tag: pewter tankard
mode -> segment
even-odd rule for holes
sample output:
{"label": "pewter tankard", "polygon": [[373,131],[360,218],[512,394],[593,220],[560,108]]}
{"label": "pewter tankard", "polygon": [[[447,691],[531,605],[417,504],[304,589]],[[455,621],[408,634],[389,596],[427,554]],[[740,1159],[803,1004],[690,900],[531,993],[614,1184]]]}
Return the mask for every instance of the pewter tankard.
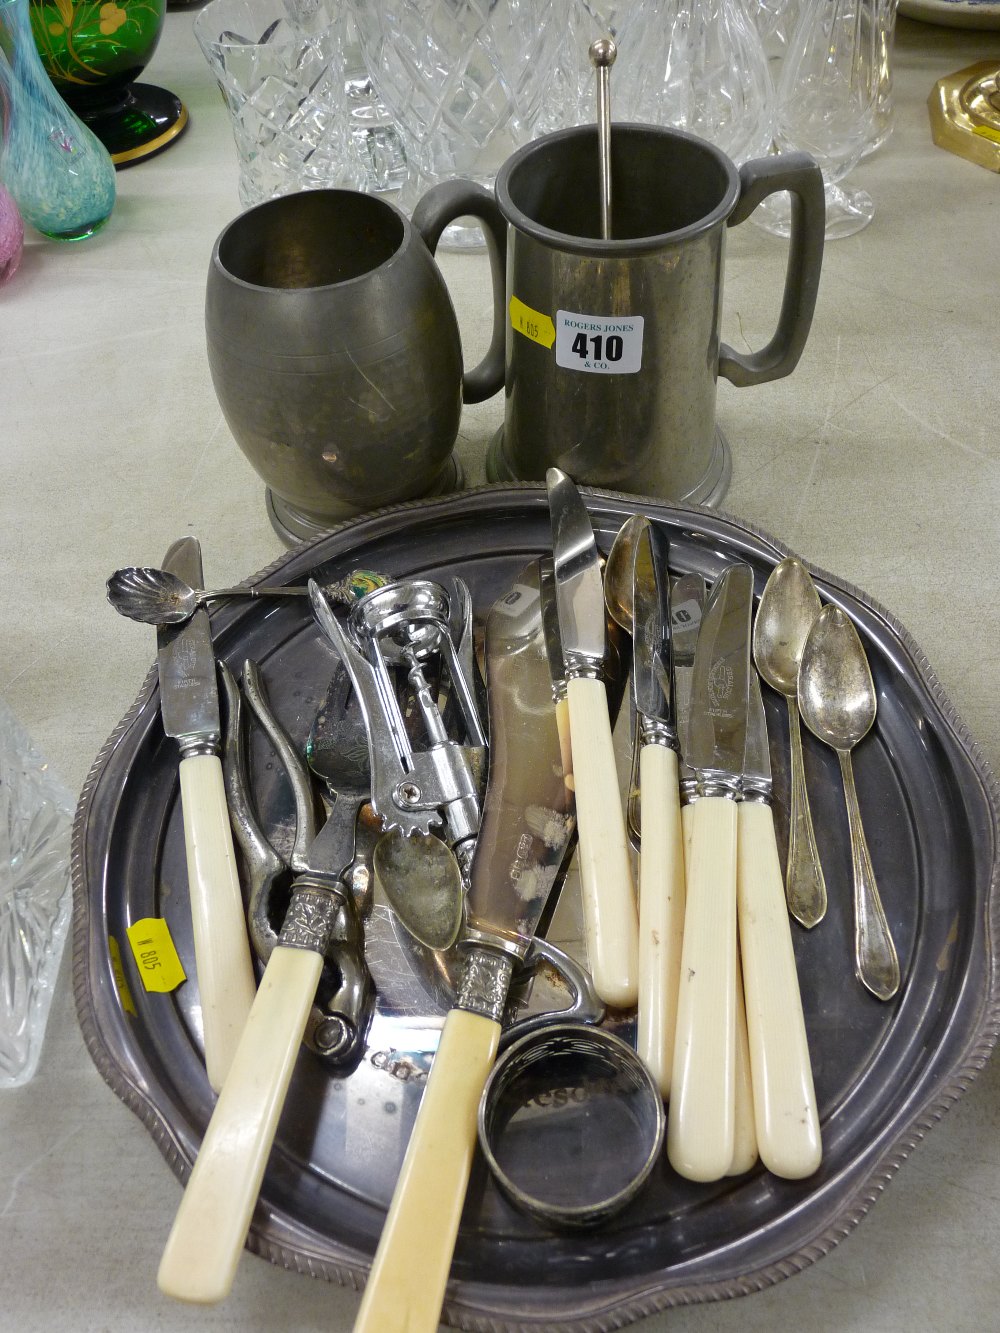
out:
{"label": "pewter tankard", "polygon": [[506,231],[491,194],[479,187],[463,192],[460,213],[480,216],[487,234],[495,289],[493,342],[481,364],[464,373],[459,329],[447,288],[432,254],[443,228],[459,214],[443,206],[426,226],[411,221],[387,201],[348,190],[309,190],[272,199],[238,216],[219,236],[212,255],[206,292],[206,334],[212,379],[223,413],[236,441],[267,485],[267,506],[272,525],[287,543],[317,535],[352,514],[454,488],[462,479],[453,452],[463,401],[478,402],[498,391],[503,381],[503,249]]}
{"label": "pewter tankard", "polygon": [[[505,420],[486,461],[490,480],[541,480],[550,466],[560,467],[580,482],[679,501],[717,503],[730,479],[729,449],[715,423],[717,375],[739,386],[758,384],[789,374],[798,362],[810,328],[819,280],[825,231],[822,174],[806,154],[794,153],[752,161],[739,169],[716,147],[687,133],[660,127],[617,123],[611,130],[612,239],[601,240],[598,137],[596,126],[578,127],[538,139],[512,155],[498,174],[495,197],[507,225]],[[774,337],[760,352],[744,356],[720,342],[726,228],[743,221],[767,194],[790,190],[794,217],[783,301]],[[434,210],[433,190],[421,205]]]}

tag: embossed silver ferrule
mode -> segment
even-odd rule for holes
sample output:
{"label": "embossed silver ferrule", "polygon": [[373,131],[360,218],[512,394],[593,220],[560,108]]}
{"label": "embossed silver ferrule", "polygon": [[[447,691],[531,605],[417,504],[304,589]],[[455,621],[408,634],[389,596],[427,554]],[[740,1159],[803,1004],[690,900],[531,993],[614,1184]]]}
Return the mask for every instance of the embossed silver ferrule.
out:
{"label": "embossed silver ferrule", "polygon": [[515,959],[501,948],[477,944],[469,945],[467,952],[455,1007],[488,1018],[498,1024],[502,1021],[514,966]]}
{"label": "embossed silver ferrule", "polygon": [[763,804],[770,805],[772,797],[772,784],[761,776],[745,774],[741,780],[740,787],[740,800]]}
{"label": "embossed silver ferrule", "polygon": [[279,946],[310,950],[325,956],[332,940],[338,913],[345,901],[346,896],[342,887],[320,877],[300,876],[296,883],[278,940]]}
{"label": "embossed silver ferrule", "polygon": [[704,769],[697,772],[697,797],[721,797],[735,801],[741,798],[741,781],[739,776],[720,769]]}
{"label": "embossed silver ferrule", "polygon": [[188,736],[181,735],[177,736],[178,745],[181,759],[186,758],[210,755],[218,755],[221,747],[221,737],[220,732],[213,732],[206,734],[195,734]]}
{"label": "embossed silver ferrule", "polygon": [[638,739],[640,747],[648,745],[656,745],[672,749],[680,754],[680,748],[676,728],[669,723],[654,717],[638,714]]}

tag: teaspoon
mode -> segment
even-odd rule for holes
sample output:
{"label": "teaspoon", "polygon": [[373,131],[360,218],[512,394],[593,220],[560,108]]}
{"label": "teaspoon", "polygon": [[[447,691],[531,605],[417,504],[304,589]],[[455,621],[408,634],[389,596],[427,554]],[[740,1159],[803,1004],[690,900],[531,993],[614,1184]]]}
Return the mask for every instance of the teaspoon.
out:
{"label": "teaspoon", "polygon": [[781,561],[770,574],[762,594],[753,631],[753,654],[756,667],[767,684],[785,697],[788,710],[791,778],[788,851],[786,865],[786,896],[790,914],[808,929],[816,925],[826,913],[827,893],[809,805],[796,694],[799,665],[806,637],[821,608],[819,596],[808,572],[800,560],[790,557]]}
{"label": "teaspoon", "polygon": [[271,597],[306,596],[306,587],[258,587],[234,588],[212,591],[192,588],[177,576],[162,569],[139,567],[128,567],[117,571],[107,580],[107,598],[114,609],[127,618],[157,626],[184,623],[207,601],[230,597],[255,598],[265,596]]}
{"label": "teaspoon", "polygon": [[876,717],[875,689],[864,648],[849,616],[832,604],[825,607],[812,626],[804,645],[798,676],[798,700],[803,721],[816,736],[837,751],[842,775],[851,841],[855,924],[855,969],[860,982],[879,999],[888,1000],[897,992],[900,982],[899,963],[877,887],[873,866],[863,829],[851,761],[851,751],[869,731]]}

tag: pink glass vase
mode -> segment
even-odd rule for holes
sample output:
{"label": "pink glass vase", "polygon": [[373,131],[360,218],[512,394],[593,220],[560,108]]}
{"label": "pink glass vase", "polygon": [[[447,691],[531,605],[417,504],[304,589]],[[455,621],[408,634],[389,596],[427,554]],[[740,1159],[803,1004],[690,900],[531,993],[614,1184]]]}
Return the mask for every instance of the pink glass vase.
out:
{"label": "pink glass vase", "polygon": [[14,200],[0,181],[0,286],[4,285],[14,274],[19,265],[23,249],[24,228],[22,219]]}

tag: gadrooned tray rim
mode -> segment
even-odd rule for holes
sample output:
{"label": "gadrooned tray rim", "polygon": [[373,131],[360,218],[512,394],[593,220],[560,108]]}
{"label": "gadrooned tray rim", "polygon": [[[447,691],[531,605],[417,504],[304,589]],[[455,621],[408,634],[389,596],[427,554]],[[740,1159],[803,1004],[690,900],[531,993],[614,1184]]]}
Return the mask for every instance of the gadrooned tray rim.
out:
{"label": "gadrooned tray rim", "polygon": [[[543,1313],[527,1321],[473,1312],[459,1301],[445,1301],[443,1322],[471,1333],[608,1333],[668,1308],[752,1294],[796,1274],[825,1256],[862,1221],[908,1156],[968,1088],[988,1061],[1000,1035],[1000,971],[997,966],[997,942],[1000,937],[1000,867],[997,856],[1000,828],[1000,788],[986,758],[944,692],[927,656],[897,618],[862,590],[804,560],[811,573],[883,620],[912,658],[921,679],[979,779],[990,812],[993,854],[987,904],[988,986],[978,1030],[966,1046],[945,1085],[940,1086],[873,1165],[866,1180],[837,1218],[787,1257],[732,1279],[676,1286],[621,1297],[611,1294],[580,1319],[553,1321]],[[191,1168],[159,1110],[126,1075],[100,1031],[88,972],[91,905],[85,882],[84,845],[92,801],[105,764],[146,703],[158,677],[154,661],[135,700],[97,755],[81,790],[72,830],[71,863],[73,890],[73,988],[77,1014],[85,1044],[102,1078],[145,1126],[173,1172],[185,1183]],[[353,527],[399,514],[477,500],[519,492],[536,493],[540,507],[545,504],[545,486],[537,483],[496,484],[390,506],[345,521],[321,536],[299,543],[243,584],[254,585],[285,569],[289,561]],[[337,1261],[263,1237],[251,1226],[246,1247],[276,1266],[359,1290],[366,1284],[367,1262]],[[581,486],[581,493],[598,501],[625,502],[630,508],[666,512],[691,521],[727,526],[771,547],[778,559],[795,552],[765,530],[738,517],[703,506],[663,502],[656,498]]]}

